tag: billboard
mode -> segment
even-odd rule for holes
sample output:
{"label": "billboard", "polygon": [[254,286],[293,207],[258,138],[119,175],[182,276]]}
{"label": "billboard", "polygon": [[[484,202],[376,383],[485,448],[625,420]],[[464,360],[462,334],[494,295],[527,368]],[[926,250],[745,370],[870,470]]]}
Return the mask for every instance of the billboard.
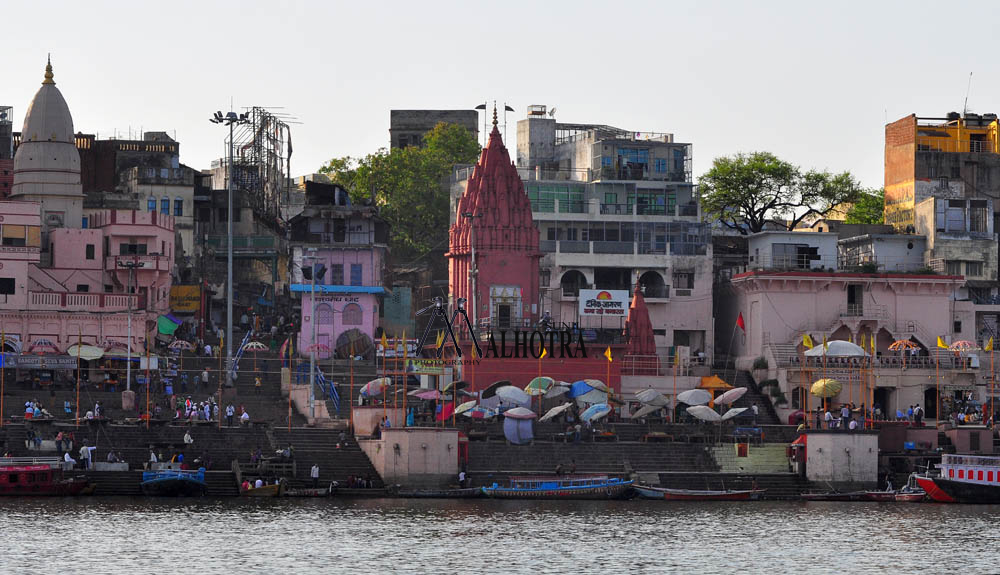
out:
{"label": "billboard", "polygon": [[604,290],[582,289],[579,292],[579,314],[580,318],[602,316],[625,317],[629,306],[629,290]]}
{"label": "billboard", "polygon": [[200,285],[173,285],[170,290],[170,307],[173,312],[182,313],[196,313],[200,310],[201,300],[201,294]]}

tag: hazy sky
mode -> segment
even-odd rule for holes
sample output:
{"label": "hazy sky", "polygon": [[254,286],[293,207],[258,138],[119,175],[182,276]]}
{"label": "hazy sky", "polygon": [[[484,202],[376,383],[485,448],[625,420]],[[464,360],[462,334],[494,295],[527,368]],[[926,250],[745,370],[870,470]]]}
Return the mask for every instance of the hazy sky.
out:
{"label": "hazy sky", "polygon": [[908,114],[939,116],[962,107],[970,71],[974,73],[968,108],[979,113],[1000,111],[1000,78],[995,73],[995,45],[992,30],[1000,5],[989,2],[705,2],[374,2],[96,2],[11,2],[3,8],[4,56],[0,65],[0,104],[14,106],[16,130],[42,78],[46,53],[51,52],[57,83],[69,103],[77,131],[127,137],[130,129],[177,131],[182,162],[200,169],[224,153],[223,129],[207,122],[213,110],[255,105],[280,106],[303,122],[293,126],[293,176],[313,172],[329,157],[365,154],[387,145],[390,108],[470,108],[485,100],[507,101],[517,111],[508,117],[511,141],[528,104],[555,106],[560,121],[608,124],[635,131],[664,131],[694,145],[694,174],[701,175],[716,156],[763,149],[806,167],[853,171],[867,186],[882,186],[884,123]]}

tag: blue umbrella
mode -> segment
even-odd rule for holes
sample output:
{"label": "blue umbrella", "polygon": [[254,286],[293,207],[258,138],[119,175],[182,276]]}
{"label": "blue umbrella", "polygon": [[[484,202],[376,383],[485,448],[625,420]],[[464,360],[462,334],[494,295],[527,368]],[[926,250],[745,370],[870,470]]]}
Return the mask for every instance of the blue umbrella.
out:
{"label": "blue umbrella", "polygon": [[574,383],[570,386],[570,391],[565,395],[569,398],[575,398],[583,395],[592,391],[594,388],[586,383],[587,382],[581,380]]}
{"label": "blue umbrella", "polygon": [[585,422],[599,419],[609,413],[611,409],[605,402],[600,404],[595,404],[586,409],[580,416],[581,420]]}

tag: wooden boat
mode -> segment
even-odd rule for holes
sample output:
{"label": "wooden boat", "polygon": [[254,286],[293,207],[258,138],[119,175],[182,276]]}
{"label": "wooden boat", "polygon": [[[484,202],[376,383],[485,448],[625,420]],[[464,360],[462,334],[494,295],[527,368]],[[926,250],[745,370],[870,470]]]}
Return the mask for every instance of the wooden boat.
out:
{"label": "wooden boat", "polygon": [[205,494],[207,487],[205,480],[205,469],[200,467],[197,471],[175,470],[160,470],[143,472],[141,486],[142,494],[156,496],[200,496]]}
{"label": "wooden boat", "polygon": [[487,497],[514,499],[588,499],[597,500],[624,499],[630,497],[633,480],[625,480],[618,478],[610,478],[605,475],[579,475],[575,476],[540,477],[511,477],[509,486],[501,487],[496,483],[481,489]]}
{"label": "wooden boat", "polygon": [[243,490],[241,489],[240,495],[246,497],[278,497],[284,494],[283,483],[280,482],[277,484],[264,485],[260,487],[253,487]]}
{"label": "wooden boat", "polygon": [[330,488],[301,488],[299,489],[288,489],[284,491],[282,495],[288,497],[326,497],[330,495]]}
{"label": "wooden boat", "polygon": [[925,491],[921,490],[916,490],[910,491],[902,490],[896,493],[895,498],[895,502],[920,502],[924,500],[927,495]]}
{"label": "wooden boat", "polygon": [[647,499],[655,499],[673,501],[738,501],[757,500],[765,493],[766,489],[734,490],[699,490],[677,489],[636,485],[632,487],[640,497]]}
{"label": "wooden boat", "polygon": [[865,500],[877,502],[892,502],[896,501],[896,491],[866,491],[864,494]]}
{"label": "wooden boat", "polygon": [[867,492],[863,491],[856,491],[854,492],[835,492],[813,493],[805,493],[801,494],[801,499],[808,501],[867,501]]}
{"label": "wooden boat", "polygon": [[468,488],[446,489],[432,490],[434,489],[420,490],[402,490],[398,491],[397,496],[403,498],[477,498],[485,496],[481,487],[472,487]]}
{"label": "wooden boat", "polygon": [[936,485],[935,478],[928,475],[918,475],[914,474],[914,480],[925,493],[927,498],[935,502],[948,503],[954,503],[956,500]]}
{"label": "wooden boat", "polygon": [[0,496],[60,496],[81,494],[88,485],[88,480],[84,477],[78,477],[64,478],[61,466],[54,464],[32,464],[28,465],[0,464]]}

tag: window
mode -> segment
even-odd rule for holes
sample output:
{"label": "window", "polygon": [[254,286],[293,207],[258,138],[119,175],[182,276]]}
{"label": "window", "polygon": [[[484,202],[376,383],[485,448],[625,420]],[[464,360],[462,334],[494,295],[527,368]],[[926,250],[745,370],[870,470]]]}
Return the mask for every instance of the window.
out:
{"label": "window", "polygon": [[567,228],[566,231],[566,239],[570,241],[577,241],[577,228]]}
{"label": "window", "polygon": [[183,216],[184,209],[183,208],[183,203],[184,205],[183,199],[178,197],[174,199],[174,216]]}
{"label": "window", "polygon": [[344,268],[342,264],[331,264],[329,272],[329,281],[328,285],[344,285]]}
{"label": "window", "polygon": [[673,272],[672,277],[673,289],[693,289],[694,276],[694,272],[689,270],[678,270]]}
{"label": "window", "polygon": [[362,268],[362,264],[351,264],[350,269],[350,273],[351,285],[356,286],[363,286]]}
{"label": "window", "polygon": [[539,287],[546,287],[549,285],[551,278],[551,274],[550,270],[544,269],[546,270],[540,270],[539,275]]}
{"label": "window", "polygon": [[656,158],[654,162],[655,162],[655,173],[667,173],[667,160],[663,158]]}
{"label": "window", "polygon": [[334,322],[334,316],[332,308],[329,304],[322,303],[317,305],[316,312],[316,319],[318,324],[323,325],[332,325]]}
{"label": "window", "polygon": [[120,251],[119,255],[146,255],[147,252],[147,248],[146,244],[137,244],[135,238],[130,238],[128,243],[124,243],[120,244]]}
{"label": "window", "polygon": [[217,221],[221,223],[227,223],[228,209],[226,208],[218,208],[217,213]]}
{"label": "window", "polygon": [[147,211],[151,212],[156,211],[156,201],[155,197],[151,197],[147,199]]}
{"label": "window", "polygon": [[211,208],[199,208],[198,213],[197,220],[200,222],[211,222]]}
{"label": "window", "polygon": [[161,204],[160,213],[165,215],[169,215],[170,211],[170,200],[167,196],[161,199]]}
{"label": "window", "polygon": [[604,167],[613,167],[613,158],[612,158],[608,156],[602,156],[601,159],[601,166]]}
{"label": "window", "polygon": [[95,244],[87,244],[85,249],[87,254],[85,256],[87,260],[95,260]]}
{"label": "window", "polygon": [[85,217],[82,217],[82,226],[81,224],[82,229],[88,229],[89,225],[89,219],[87,216],[83,216]]}
{"label": "window", "polygon": [[962,262],[958,261],[947,261],[946,264],[946,274],[954,276],[962,276]]}
{"label": "window", "polygon": [[0,278],[0,295],[11,295],[15,293],[15,282],[14,278]]}
{"label": "window", "polygon": [[966,269],[966,276],[978,277],[983,275],[983,262],[970,262],[965,263]]}
{"label": "window", "polygon": [[76,290],[74,291],[81,293],[88,293],[89,291],[89,285],[85,284],[77,284],[76,286]]}
{"label": "window", "polygon": [[104,292],[107,293],[113,293],[114,290],[113,285],[108,284],[104,284]]}
{"label": "window", "polygon": [[961,333],[962,329],[962,322],[956,319],[953,323],[953,333],[957,334]]}
{"label": "window", "polygon": [[557,238],[557,228],[553,227],[549,227],[547,230],[547,240],[552,241],[556,240]]}
{"label": "window", "polygon": [[990,215],[987,209],[987,202],[984,200],[970,200],[970,232],[977,233],[988,233],[988,219]]}
{"label": "window", "polygon": [[363,312],[360,305],[353,303],[349,303],[344,308],[342,313],[343,317],[343,325],[361,325],[363,320]]}
{"label": "window", "polygon": [[4,224],[2,227],[2,245],[6,246],[21,247],[26,246],[26,226],[22,225]]}

